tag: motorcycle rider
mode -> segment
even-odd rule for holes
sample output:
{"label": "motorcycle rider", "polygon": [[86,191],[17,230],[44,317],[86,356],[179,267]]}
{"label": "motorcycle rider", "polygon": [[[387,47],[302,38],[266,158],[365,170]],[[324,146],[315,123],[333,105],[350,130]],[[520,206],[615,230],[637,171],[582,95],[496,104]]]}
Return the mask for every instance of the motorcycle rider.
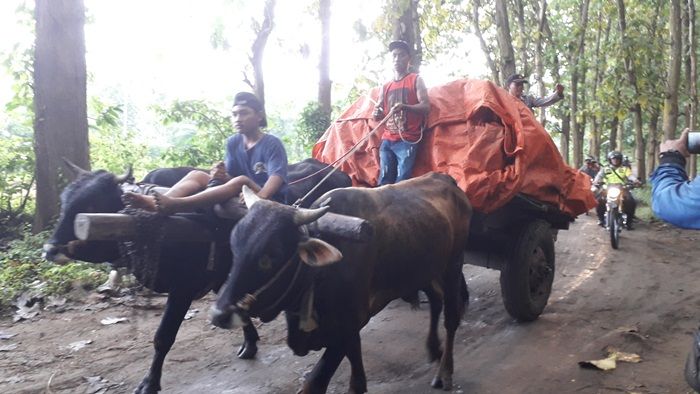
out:
{"label": "motorcycle rider", "polygon": [[[617,151],[610,151],[607,156],[608,164],[599,171],[592,183],[601,191],[597,194],[598,200],[598,205],[596,209],[600,227],[605,227],[606,200],[607,194],[601,185],[625,185],[629,183],[633,183],[638,184],[639,182],[636,177],[632,175],[630,168],[623,166],[623,156],[621,152]],[[622,192],[623,204],[623,210],[627,217],[627,228],[631,231],[636,205],[636,201],[629,190],[623,188]]]}
{"label": "motorcycle rider", "polygon": [[600,170],[598,163],[594,158],[589,156],[584,161],[584,165],[578,170],[588,175],[592,179],[594,179]]}

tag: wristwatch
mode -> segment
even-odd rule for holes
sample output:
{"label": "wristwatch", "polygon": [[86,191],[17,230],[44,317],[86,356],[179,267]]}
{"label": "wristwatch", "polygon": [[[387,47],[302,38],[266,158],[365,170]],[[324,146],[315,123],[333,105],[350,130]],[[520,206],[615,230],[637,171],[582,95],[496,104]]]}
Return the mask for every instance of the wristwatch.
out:
{"label": "wristwatch", "polygon": [[669,151],[659,152],[659,164],[674,163],[684,167],[686,163],[685,157],[677,150],[667,150]]}

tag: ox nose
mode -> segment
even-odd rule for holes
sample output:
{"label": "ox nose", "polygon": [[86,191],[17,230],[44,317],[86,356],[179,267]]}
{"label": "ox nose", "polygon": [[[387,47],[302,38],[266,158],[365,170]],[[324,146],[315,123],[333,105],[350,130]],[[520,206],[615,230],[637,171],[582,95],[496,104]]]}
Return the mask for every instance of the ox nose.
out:
{"label": "ox nose", "polygon": [[239,314],[232,310],[223,311],[216,307],[217,306],[212,306],[210,310],[210,320],[212,324],[218,327],[226,329],[232,329],[244,326],[245,325],[245,321]]}
{"label": "ox nose", "polygon": [[43,251],[42,256],[45,260],[61,264],[71,260],[62,252],[62,248],[56,245],[47,243],[43,245]]}

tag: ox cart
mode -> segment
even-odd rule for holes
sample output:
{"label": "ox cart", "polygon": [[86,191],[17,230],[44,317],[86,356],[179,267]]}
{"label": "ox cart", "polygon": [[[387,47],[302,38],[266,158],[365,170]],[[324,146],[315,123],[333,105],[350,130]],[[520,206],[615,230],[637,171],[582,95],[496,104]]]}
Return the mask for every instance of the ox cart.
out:
{"label": "ox cart", "polygon": [[[555,255],[554,244],[558,230],[567,229],[573,219],[552,206],[522,194],[516,194],[512,200],[492,213],[486,214],[475,210],[471,224],[469,241],[465,249],[464,263],[500,270],[500,285],[505,308],[512,317],[520,321],[533,321],[544,311],[551,291],[555,267]],[[133,239],[137,233],[135,219],[129,215],[117,214],[96,214],[82,213],[77,216],[75,222],[75,233],[81,240],[109,240],[116,241]],[[371,226],[363,220],[329,213],[311,227],[320,234],[331,234],[362,242],[372,236]],[[164,236],[170,240],[185,240],[191,242],[209,242],[215,237],[203,225],[199,214],[178,214],[170,217],[165,226],[167,230]]]}
{"label": "ox cart", "polygon": [[551,205],[542,202],[523,194],[516,194],[514,198],[502,207],[489,214],[475,211],[471,224],[469,241],[465,251],[464,263],[499,270],[501,291],[504,305],[508,313],[519,321],[533,321],[542,313],[547,303],[551,292],[555,269],[555,251],[554,246],[558,231],[568,229],[573,218]]}

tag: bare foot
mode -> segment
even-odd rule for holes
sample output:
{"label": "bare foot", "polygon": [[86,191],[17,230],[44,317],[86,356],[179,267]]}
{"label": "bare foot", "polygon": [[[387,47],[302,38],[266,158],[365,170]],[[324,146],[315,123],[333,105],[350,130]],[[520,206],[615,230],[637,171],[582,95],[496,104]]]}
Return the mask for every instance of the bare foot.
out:
{"label": "bare foot", "polygon": [[158,212],[158,205],[154,196],[134,193],[132,192],[125,192],[122,197],[122,201],[128,206],[134,208],[141,209],[152,212]]}

